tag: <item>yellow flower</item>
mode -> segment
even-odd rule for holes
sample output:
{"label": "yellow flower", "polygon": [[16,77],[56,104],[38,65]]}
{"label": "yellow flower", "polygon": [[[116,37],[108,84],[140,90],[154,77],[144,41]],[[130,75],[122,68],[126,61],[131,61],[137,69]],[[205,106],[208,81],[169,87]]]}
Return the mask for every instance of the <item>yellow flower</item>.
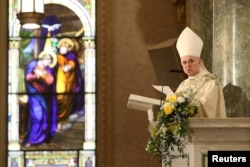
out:
{"label": "yellow flower", "polygon": [[151,130],[151,135],[152,137],[156,137],[158,130],[158,128],[157,127],[153,127]]}
{"label": "yellow flower", "polygon": [[175,124],[171,124],[169,127],[169,131],[175,136],[176,136],[180,126],[180,124],[176,123]]}
{"label": "yellow flower", "polygon": [[178,101],[177,100],[177,96],[174,94],[169,96],[168,95],[167,100],[171,103]]}
{"label": "yellow flower", "polygon": [[164,106],[164,108],[163,108],[166,115],[168,115],[172,113],[174,109],[173,108],[171,104],[170,103],[166,103]]}

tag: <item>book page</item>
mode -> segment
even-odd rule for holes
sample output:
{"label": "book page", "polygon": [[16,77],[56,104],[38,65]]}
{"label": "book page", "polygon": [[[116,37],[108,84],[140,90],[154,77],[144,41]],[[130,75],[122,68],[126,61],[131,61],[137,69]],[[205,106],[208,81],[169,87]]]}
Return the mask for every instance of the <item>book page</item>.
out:
{"label": "book page", "polygon": [[166,95],[174,94],[173,90],[168,86],[164,86],[158,85],[160,86],[156,85],[152,85],[156,90]]}

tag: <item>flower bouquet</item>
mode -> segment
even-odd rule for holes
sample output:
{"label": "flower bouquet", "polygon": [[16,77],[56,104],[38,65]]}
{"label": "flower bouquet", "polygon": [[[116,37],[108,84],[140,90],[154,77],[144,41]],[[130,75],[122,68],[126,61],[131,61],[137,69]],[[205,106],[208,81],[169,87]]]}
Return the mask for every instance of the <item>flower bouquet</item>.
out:
{"label": "flower bouquet", "polygon": [[191,90],[183,92],[178,92],[167,97],[163,103],[157,115],[156,123],[150,128],[150,133],[151,135],[149,139],[147,144],[146,151],[155,156],[166,156],[163,161],[164,164],[171,166],[172,161],[171,156],[171,151],[175,151],[176,148],[183,158],[184,156],[185,141],[187,140],[188,131],[187,130],[187,123],[188,119],[196,115],[198,110],[196,103],[197,101],[193,98],[195,93]]}

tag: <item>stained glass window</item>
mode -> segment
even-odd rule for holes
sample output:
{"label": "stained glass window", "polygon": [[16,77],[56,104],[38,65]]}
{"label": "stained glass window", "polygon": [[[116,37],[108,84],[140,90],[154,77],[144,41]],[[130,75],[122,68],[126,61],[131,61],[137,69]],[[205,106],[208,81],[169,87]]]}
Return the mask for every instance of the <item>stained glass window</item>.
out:
{"label": "stained glass window", "polygon": [[19,4],[17,0],[9,0],[9,41],[8,64],[8,167],[95,167],[96,133],[96,73],[96,59],[95,40],[96,36],[95,25],[95,0],[44,0],[45,6],[45,15],[40,29],[32,30],[23,29],[20,25],[20,23],[16,16]]}

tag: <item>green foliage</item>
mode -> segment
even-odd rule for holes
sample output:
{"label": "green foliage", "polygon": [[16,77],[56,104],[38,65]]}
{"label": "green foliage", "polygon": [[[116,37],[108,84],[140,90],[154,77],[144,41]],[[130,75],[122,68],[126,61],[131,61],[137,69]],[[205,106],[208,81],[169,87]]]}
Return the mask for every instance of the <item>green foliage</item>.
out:
{"label": "green foliage", "polygon": [[198,111],[198,108],[196,104],[197,101],[192,97],[194,97],[192,89],[185,92],[179,92],[175,94],[168,96],[161,107],[161,108],[157,115],[157,120],[150,130],[151,135],[149,139],[147,144],[146,151],[155,156],[165,156],[164,161],[165,166],[171,166],[171,152],[177,150],[183,158],[184,156],[185,140],[187,137],[188,130],[187,129],[188,123],[187,125],[188,119],[196,115]]}

